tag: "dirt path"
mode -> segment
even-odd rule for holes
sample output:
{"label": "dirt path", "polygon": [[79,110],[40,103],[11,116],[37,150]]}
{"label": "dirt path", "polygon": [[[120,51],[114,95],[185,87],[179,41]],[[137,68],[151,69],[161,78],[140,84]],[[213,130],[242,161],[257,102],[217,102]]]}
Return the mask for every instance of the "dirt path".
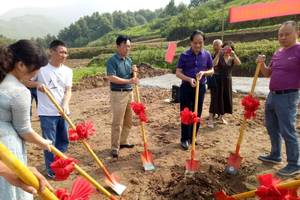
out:
{"label": "dirt path", "polygon": [[[191,179],[184,179],[184,161],[189,158],[190,153],[180,149],[179,144],[180,129],[179,110],[179,105],[163,102],[167,98],[171,98],[168,90],[149,88],[141,90],[143,102],[145,103],[149,120],[146,127],[149,140],[150,150],[153,154],[156,168],[156,172],[144,172],[141,163],[140,154],[143,150],[137,119],[135,118],[129,141],[137,145],[134,149],[120,151],[119,159],[113,159],[110,155],[110,137],[111,115],[109,101],[109,90],[107,86],[93,89],[79,90],[73,93],[71,104],[72,118],[75,121],[88,119],[93,121],[97,131],[96,135],[88,141],[98,156],[102,159],[112,172],[114,172],[121,178],[121,182],[128,187],[123,197],[127,200],[165,200],[169,199],[190,200],[212,199],[212,194],[222,188],[231,193],[241,192],[256,184],[254,175],[264,172],[272,172],[282,166],[275,167],[263,165],[256,159],[259,154],[269,150],[269,140],[263,125],[263,106],[259,110],[256,120],[250,123],[245,136],[245,140],[241,149],[241,154],[244,158],[239,175],[231,177],[223,173],[224,167],[230,151],[234,150],[240,124],[240,119],[243,109],[240,105],[241,96],[234,95],[234,114],[226,116],[229,125],[218,124],[212,129],[204,128],[200,129],[200,143],[197,147],[197,157],[201,163],[200,171]],[[80,143],[72,143],[68,151],[68,155],[80,160],[79,165],[97,180],[104,185],[103,176],[101,172]],[[43,171],[44,167],[42,153],[36,148],[29,145],[29,163]],[[55,188],[63,187],[70,188],[76,174],[75,172],[67,181],[61,182],[50,181]],[[204,112],[203,116],[208,116],[209,94],[207,94],[205,99]],[[105,199],[101,194],[97,193],[91,199]],[[35,130],[40,131],[38,122],[33,123]],[[298,132],[300,127],[298,118]],[[264,104],[262,98],[260,104]]]}

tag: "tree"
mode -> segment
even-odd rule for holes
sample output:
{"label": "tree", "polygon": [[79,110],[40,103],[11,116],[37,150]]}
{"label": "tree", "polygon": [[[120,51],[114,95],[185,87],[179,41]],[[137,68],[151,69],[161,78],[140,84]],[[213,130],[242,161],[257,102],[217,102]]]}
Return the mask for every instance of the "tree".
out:
{"label": "tree", "polygon": [[190,0],[189,8],[190,7],[191,8],[192,7],[196,7],[200,5],[202,3],[204,3],[208,1],[209,0]]}

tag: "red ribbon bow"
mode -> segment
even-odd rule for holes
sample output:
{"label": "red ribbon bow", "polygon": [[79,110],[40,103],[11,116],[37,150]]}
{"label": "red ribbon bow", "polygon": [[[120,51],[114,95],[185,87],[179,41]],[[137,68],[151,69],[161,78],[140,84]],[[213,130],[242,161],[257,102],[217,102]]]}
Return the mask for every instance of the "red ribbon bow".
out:
{"label": "red ribbon bow", "polygon": [[187,108],[184,108],[184,110],[180,112],[181,122],[186,125],[189,125],[200,122],[200,119],[195,112],[190,111],[189,108],[185,107]]}
{"label": "red ribbon bow", "polygon": [[60,181],[66,180],[73,171],[74,170],[74,166],[77,162],[78,164],[78,160],[77,160],[73,158],[62,159],[62,158],[55,157],[54,159],[54,163],[53,161],[50,166],[55,175],[55,180]]}
{"label": "red ribbon bow", "polygon": [[215,195],[214,194],[216,200],[235,200],[235,198],[229,196],[222,190],[223,191],[216,192]]}
{"label": "red ribbon bow", "polygon": [[255,118],[256,114],[256,110],[257,110],[260,104],[258,99],[254,98],[252,95],[249,95],[245,96],[242,100],[242,104],[244,107],[244,117],[247,119]]}
{"label": "red ribbon bow", "polygon": [[88,121],[89,122],[85,122],[77,123],[76,126],[76,130],[72,129],[69,130],[69,137],[70,141],[75,141],[87,139],[90,137],[88,136],[94,135],[95,131],[94,127],[92,122]]}
{"label": "red ribbon bow", "polygon": [[276,187],[276,183],[277,184],[281,181],[278,179],[274,178],[272,174],[267,174],[259,176],[258,177],[258,178],[260,185],[257,190],[256,193],[256,194],[260,199],[261,200],[289,200],[298,199],[297,196],[297,195],[294,189],[286,189],[282,188],[280,189]]}
{"label": "red ribbon bow", "polygon": [[78,177],[73,184],[71,192],[71,194],[68,193],[67,189],[63,188],[59,188],[56,192],[56,196],[60,199],[58,200],[88,200],[90,199],[90,195],[94,193],[95,191],[91,184],[84,179],[80,177]]}
{"label": "red ribbon bow", "polygon": [[148,119],[145,113],[145,107],[142,103],[132,102],[131,101],[131,105],[130,105],[135,114],[139,117],[140,121],[145,122],[149,121],[148,120]]}

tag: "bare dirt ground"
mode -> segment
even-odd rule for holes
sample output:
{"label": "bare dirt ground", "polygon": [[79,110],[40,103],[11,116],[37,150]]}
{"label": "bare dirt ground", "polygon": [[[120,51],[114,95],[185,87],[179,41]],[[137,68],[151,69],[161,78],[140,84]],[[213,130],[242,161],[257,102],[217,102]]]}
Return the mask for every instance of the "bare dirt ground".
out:
{"label": "bare dirt ground", "polygon": [[[110,154],[110,133],[112,116],[110,111],[109,96],[109,88],[105,86],[100,88],[85,89],[79,87],[73,94],[71,104],[72,118],[74,122],[81,120],[92,120],[97,131],[96,135],[90,138],[89,143],[97,155],[102,159],[109,169],[120,177],[120,182],[128,187],[122,196],[127,200],[209,200],[213,198],[213,193],[223,188],[230,194],[246,191],[256,186],[256,175],[263,173],[273,173],[286,163],[278,166],[264,165],[256,158],[262,153],[267,152],[270,148],[270,142],[263,124],[264,99],[260,99],[261,105],[255,120],[249,123],[241,149],[241,155],[244,159],[238,175],[234,176],[225,175],[224,171],[229,153],[234,150],[238,135],[243,109],[240,103],[242,95],[234,95],[234,114],[225,116],[230,124],[226,125],[217,122],[214,128],[201,128],[199,132],[199,139],[200,143],[196,148],[196,155],[201,164],[198,172],[191,178],[184,178],[184,168],[186,159],[189,159],[190,152],[181,150],[179,145],[180,133],[179,104],[165,103],[165,98],[170,98],[171,94],[168,90],[145,88],[141,88],[142,100],[145,105],[149,121],[145,126],[149,141],[150,150],[153,154],[156,170],[148,173],[143,170],[140,154],[143,150],[142,142],[137,119],[134,116],[134,125],[131,132],[129,141],[137,146],[132,149],[122,149],[118,159],[113,159]],[[104,186],[103,175],[81,143],[71,143],[67,154],[79,160],[79,165]],[[43,155],[41,150],[33,146],[28,146],[29,165],[37,167],[40,171],[44,171]],[[64,187],[70,189],[73,181],[78,173],[74,172],[68,180],[61,182],[49,181],[55,188]],[[208,93],[205,98],[203,117],[207,116],[210,97]],[[91,199],[106,199],[102,194],[96,193]],[[40,133],[39,122],[33,122],[34,129]],[[300,130],[299,115],[298,116],[297,132]]]}

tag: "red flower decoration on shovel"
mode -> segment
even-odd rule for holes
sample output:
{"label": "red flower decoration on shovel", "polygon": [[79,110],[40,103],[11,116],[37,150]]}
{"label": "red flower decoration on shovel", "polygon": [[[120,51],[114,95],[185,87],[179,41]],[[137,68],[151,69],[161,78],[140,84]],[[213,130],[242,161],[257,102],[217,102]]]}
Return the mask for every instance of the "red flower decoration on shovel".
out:
{"label": "red flower decoration on shovel", "polygon": [[55,157],[54,162],[52,162],[50,166],[55,175],[55,180],[57,181],[61,181],[66,180],[73,171],[74,170],[74,166],[77,162],[78,164],[78,160],[77,160],[73,158],[62,159],[62,158]]}
{"label": "red flower decoration on shovel", "polygon": [[276,187],[276,183],[277,184],[281,181],[278,179],[274,178],[272,174],[266,174],[264,175],[258,176],[258,178],[260,185],[257,190],[256,193],[256,194],[260,199],[261,200],[291,200],[296,198],[297,199],[296,193],[295,193],[294,189],[288,189],[282,188],[280,189]]}
{"label": "red flower decoration on shovel", "polygon": [[135,114],[139,117],[140,121],[145,122],[149,121],[148,120],[148,119],[145,113],[145,107],[142,103],[132,102],[131,103],[131,107]]}
{"label": "red flower decoration on shovel", "polygon": [[184,110],[180,112],[181,122],[186,125],[190,125],[196,123],[201,122],[200,118],[198,117],[196,113],[189,110],[190,109],[186,107],[185,109],[184,107]]}
{"label": "red flower decoration on shovel", "polygon": [[249,95],[245,96],[242,100],[242,104],[244,107],[244,117],[247,119],[255,118],[256,114],[256,110],[257,110],[260,104],[258,99],[254,98],[252,95]]}
{"label": "red flower decoration on shovel", "polygon": [[91,184],[84,179],[80,177],[78,177],[73,184],[71,192],[71,194],[68,193],[67,189],[63,188],[61,188],[56,191],[56,195],[59,199],[60,200],[89,200],[91,193],[92,195],[95,191],[95,190],[91,185]]}
{"label": "red flower decoration on shovel", "polygon": [[88,136],[94,135],[95,131],[94,127],[92,122],[88,121],[89,122],[85,122],[77,123],[76,126],[76,130],[72,129],[69,130],[69,137],[70,141],[75,141],[87,139],[90,137]]}

